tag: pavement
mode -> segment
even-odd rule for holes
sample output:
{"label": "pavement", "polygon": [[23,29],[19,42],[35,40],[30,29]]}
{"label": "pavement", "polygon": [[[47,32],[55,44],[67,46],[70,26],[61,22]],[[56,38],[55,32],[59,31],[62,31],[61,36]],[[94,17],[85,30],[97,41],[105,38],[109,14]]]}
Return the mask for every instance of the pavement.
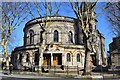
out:
{"label": "pavement", "polygon": [[6,77],[19,78],[29,78],[29,79],[33,78],[37,79],[42,78],[61,78],[59,77],[52,77],[40,76],[28,75],[16,74],[6,74],[0,73],[0,79],[2,77]]}
{"label": "pavement", "polygon": [[70,78],[56,77],[52,77],[40,76],[26,75],[21,74],[23,75],[20,74],[10,74],[12,75],[8,74],[4,74],[0,73],[0,80],[91,80],[91,78]]}
{"label": "pavement", "polygon": [[[60,80],[64,80],[68,79],[68,80],[72,78],[72,80],[80,80],[78,79],[83,80],[94,80],[92,79],[99,80],[120,80],[120,76],[119,78],[114,74],[115,75],[111,74],[109,74],[103,73],[105,74],[96,73],[88,77],[84,76],[86,77],[78,75],[77,75],[75,78],[75,74],[71,75],[73,74],[69,75],[68,76],[64,73],[58,73],[60,74],[56,73],[55,74],[51,73],[42,73],[42,75],[36,75],[38,73],[35,73],[35,75],[30,74],[24,74],[26,73],[20,74],[16,74],[15,71],[13,75],[12,73],[11,75],[6,73],[6,75],[4,72],[4,75],[1,71],[0,74],[0,80],[2,79],[3,80],[20,80],[18,79],[25,80],[30,80],[28,79],[32,80],[30,79],[34,80],[38,79],[37,80],[39,79],[40,80],[51,80],[49,79],[53,80],[57,80],[55,79]],[[21,73],[23,72],[18,72]],[[67,77],[65,78],[66,75]],[[74,77],[72,77],[73,75]]]}

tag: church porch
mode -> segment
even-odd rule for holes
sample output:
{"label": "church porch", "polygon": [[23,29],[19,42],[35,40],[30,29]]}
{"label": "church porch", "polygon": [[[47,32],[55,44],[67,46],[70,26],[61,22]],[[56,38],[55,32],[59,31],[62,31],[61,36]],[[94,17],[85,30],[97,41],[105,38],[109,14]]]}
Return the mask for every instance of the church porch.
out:
{"label": "church porch", "polygon": [[43,56],[43,66],[57,66],[62,65],[62,53],[44,53]]}

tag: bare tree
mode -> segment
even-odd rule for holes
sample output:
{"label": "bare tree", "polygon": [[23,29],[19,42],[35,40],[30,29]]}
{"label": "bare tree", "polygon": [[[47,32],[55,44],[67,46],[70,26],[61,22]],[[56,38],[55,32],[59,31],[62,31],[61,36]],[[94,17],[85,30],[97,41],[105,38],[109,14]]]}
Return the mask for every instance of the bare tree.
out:
{"label": "bare tree", "polygon": [[[3,2],[2,5],[2,26],[0,28],[0,36],[1,34],[0,42],[4,52],[4,56],[7,62],[8,58],[8,49],[9,47],[8,45],[10,42],[11,37],[12,39],[11,35],[14,30],[19,27],[22,23],[27,17],[27,12],[26,14],[27,9],[26,11],[26,5],[24,3],[20,2],[16,3],[17,2]],[[8,67],[8,64],[7,65]]]}
{"label": "bare tree", "polygon": [[120,36],[120,2],[108,2],[110,3],[105,5],[108,6],[109,6],[106,11],[107,13],[107,18],[111,25],[112,30],[113,28],[113,32],[116,36]]}
{"label": "bare tree", "polygon": [[[111,27],[113,33],[115,34],[116,38],[116,42],[117,46],[114,48],[119,51],[120,49],[120,1],[118,2],[108,2],[110,3],[105,5],[108,6],[109,6],[106,11],[106,15],[108,20],[111,25],[110,27]],[[110,58],[108,60],[111,58],[107,57]]]}
{"label": "bare tree", "polygon": [[97,2],[97,0],[96,1],[96,2],[80,2],[82,3],[78,2],[73,2],[70,0],[69,0],[72,8],[76,16],[79,23],[79,28],[80,26],[83,32],[84,38],[85,53],[85,57],[84,68],[83,75],[87,75],[91,74],[90,61],[90,53],[94,52],[93,49],[92,45],[91,44],[91,40],[94,36],[92,34],[91,27],[90,29],[91,25],[91,21],[102,14],[102,13],[106,11],[106,9],[110,6],[105,6],[101,11],[101,12],[96,15],[95,16],[95,11]]}
{"label": "bare tree", "polygon": [[83,32],[84,38],[85,53],[85,59],[84,66],[84,70],[83,74],[86,75],[90,74],[90,54],[93,50],[92,51],[92,47],[90,43],[90,39],[92,38],[92,32],[90,30],[90,24],[92,23],[90,23],[93,16],[93,15],[95,8],[97,2],[90,2],[92,3],[85,2],[79,3],[81,2],[71,2],[71,0],[70,1],[70,3],[73,10],[76,16],[79,23],[79,27],[81,27]]}
{"label": "bare tree", "polygon": [[[54,18],[51,16],[55,16],[54,17],[59,15],[59,14],[61,3],[51,2],[38,2],[34,1],[33,3],[27,2],[26,1],[27,7],[29,11],[30,16],[35,19],[36,23],[37,21],[42,30],[41,32],[43,40],[41,45],[40,52],[38,52],[42,54],[40,56],[42,60],[43,56],[42,58],[44,51],[48,45],[46,45],[44,39],[45,41],[45,32],[49,25],[50,26],[52,23],[51,18]],[[38,16],[41,20],[43,24],[44,22],[44,25],[38,22],[40,21],[36,18]],[[43,64],[43,63],[44,62],[40,63]],[[35,15],[34,13],[35,10]],[[39,15],[36,15],[37,14]]]}

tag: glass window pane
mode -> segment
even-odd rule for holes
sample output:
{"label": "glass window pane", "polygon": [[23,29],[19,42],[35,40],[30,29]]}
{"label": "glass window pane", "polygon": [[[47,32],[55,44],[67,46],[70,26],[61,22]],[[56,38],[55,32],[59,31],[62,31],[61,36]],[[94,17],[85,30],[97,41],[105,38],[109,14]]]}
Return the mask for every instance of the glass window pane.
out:
{"label": "glass window pane", "polygon": [[70,62],[71,60],[70,53],[67,53],[67,61]]}
{"label": "glass window pane", "polygon": [[55,30],[54,33],[54,42],[58,42],[59,38],[59,34],[57,30]]}
{"label": "glass window pane", "polygon": [[73,35],[71,31],[69,31],[68,36],[68,41],[71,43],[73,43]]}
{"label": "glass window pane", "polygon": [[80,62],[80,54],[77,54],[77,62]]}
{"label": "glass window pane", "polygon": [[34,42],[34,31],[32,30],[30,30],[29,34],[30,32],[30,44],[33,44]]}

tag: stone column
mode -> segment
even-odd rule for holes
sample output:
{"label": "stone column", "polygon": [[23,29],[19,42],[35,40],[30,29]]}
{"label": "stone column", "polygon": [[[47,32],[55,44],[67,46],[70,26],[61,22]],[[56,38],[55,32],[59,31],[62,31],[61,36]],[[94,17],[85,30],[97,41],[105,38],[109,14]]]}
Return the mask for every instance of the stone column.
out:
{"label": "stone column", "polygon": [[41,53],[41,47],[39,47],[39,55],[40,53],[39,60],[39,66],[41,67],[42,66],[43,58],[43,53]]}
{"label": "stone column", "polygon": [[65,65],[66,60],[65,56],[66,57],[64,53],[62,53],[62,65]]}
{"label": "stone column", "polygon": [[51,66],[53,66],[53,53],[51,53]]}
{"label": "stone column", "polygon": [[40,51],[39,53],[39,70],[41,73],[41,69],[42,63],[41,65],[42,61],[42,58],[40,58],[44,56],[40,54]]}

